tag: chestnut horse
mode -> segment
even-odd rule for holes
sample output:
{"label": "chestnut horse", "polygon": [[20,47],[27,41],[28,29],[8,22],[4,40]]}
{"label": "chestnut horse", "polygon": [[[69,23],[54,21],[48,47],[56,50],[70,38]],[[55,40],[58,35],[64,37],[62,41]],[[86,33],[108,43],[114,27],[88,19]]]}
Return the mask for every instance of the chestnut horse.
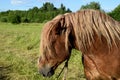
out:
{"label": "chestnut horse", "polygon": [[60,15],[56,17],[52,20],[46,23],[43,29],[41,37],[40,49],[41,55],[39,59],[39,65],[38,63],[39,69],[39,71],[43,76],[48,77],[52,76],[53,75],[56,68],[64,61],[69,59],[70,57],[71,51],[73,48],[78,50],[82,52],[84,70],[85,74],[87,80],[116,80],[120,79],[120,23],[116,21],[106,14],[102,12],[94,10],[81,10],[81,11],[74,13],[69,13],[62,15]]}

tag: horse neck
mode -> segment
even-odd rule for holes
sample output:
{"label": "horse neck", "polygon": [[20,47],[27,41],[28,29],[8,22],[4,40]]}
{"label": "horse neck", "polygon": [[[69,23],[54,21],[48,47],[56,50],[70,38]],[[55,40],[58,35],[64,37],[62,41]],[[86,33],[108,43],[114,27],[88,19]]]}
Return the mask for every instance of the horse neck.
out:
{"label": "horse neck", "polygon": [[78,44],[78,42],[75,37],[74,44],[74,48],[80,51],[84,54],[95,53],[93,52],[97,53],[94,51],[101,51],[101,50],[105,52],[105,51],[109,51],[110,50],[110,46],[108,44],[106,39],[102,36],[100,37],[96,34],[92,37],[94,37],[94,40],[91,44],[90,46],[87,42],[85,45],[85,47],[80,47],[83,46],[82,43]]}

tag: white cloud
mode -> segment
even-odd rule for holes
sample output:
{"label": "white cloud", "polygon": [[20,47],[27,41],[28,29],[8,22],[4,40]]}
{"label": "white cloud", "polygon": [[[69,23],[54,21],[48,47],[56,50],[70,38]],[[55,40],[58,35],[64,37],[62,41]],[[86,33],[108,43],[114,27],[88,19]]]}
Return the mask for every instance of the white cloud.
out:
{"label": "white cloud", "polygon": [[26,3],[26,0],[11,0],[11,4],[14,5],[18,5]]}
{"label": "white cloud", "polygon": [[38,0],[38,1],[43,2],[56,2],[57,1],[57,2],[61,0]]}

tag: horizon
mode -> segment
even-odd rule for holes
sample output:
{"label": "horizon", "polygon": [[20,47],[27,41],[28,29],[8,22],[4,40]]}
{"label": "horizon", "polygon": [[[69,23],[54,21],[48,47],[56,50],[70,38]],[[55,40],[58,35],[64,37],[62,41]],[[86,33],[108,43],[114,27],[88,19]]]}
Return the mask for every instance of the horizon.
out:
{"label": "horizon", "polygon": [[[114,0],[110,1],[98,0],[83,0],[75,2],[76,1],[70,0],[69,0],[69,4],[68,1],[56,0],[37,0],[35,1],[31,0],[25,1],[27,0],[6,0],[6,2],[2,0],[0,2],[0,12],[11,10],[28,10],[34,7],[38,7],[39,8],[43,6],[43,3],[49,2],[54,4],[53,5],[57,8],[59,8],[62,3],[66,8],[67,10],[68,8],[73,12],[74,12],[78,11],[81,7],[83,5],[89,4],[89,3],[94,1],[95,2],[99,2],[99,3],[101,7],[101,9],[105,10],[107,12],[114,10],[119,4],[120,6],[120,0],[112,1]],[[8,6],[5,6],[6,5]]]}

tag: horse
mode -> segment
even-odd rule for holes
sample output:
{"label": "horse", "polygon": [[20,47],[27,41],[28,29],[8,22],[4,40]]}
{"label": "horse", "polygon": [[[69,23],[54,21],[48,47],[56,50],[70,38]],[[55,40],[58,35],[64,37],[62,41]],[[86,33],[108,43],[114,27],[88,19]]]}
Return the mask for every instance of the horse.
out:
{"label": "horse", "polygon": [[50,77],[54,74],[57,67],[63,62],[69,59],[71,55],[71,51],[72,49],[76,49],[82,52],[82,62],[84,69],[85,76],[87,80],[120,80],[120,23],[109,16],[103,12],[97,10],[87,9],[86,10],[82,10],[74,13],[68,13],[56,16],[56,17],[46,23],[42,31],[40,45],[40,54],[41,52],[38,62],[38,68],[40,73],[45,77]]}

